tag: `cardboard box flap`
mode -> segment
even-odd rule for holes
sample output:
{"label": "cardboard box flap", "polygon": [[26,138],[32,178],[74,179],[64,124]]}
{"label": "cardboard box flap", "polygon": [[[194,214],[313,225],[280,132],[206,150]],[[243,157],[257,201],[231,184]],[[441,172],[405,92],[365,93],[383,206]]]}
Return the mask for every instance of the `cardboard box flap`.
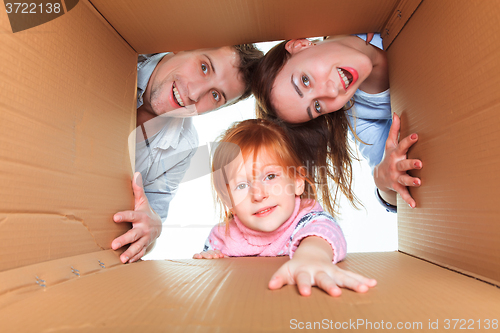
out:
{"label": "cardboard box flap", "polygon": [[430,330],[430,325],[438,325],[439,331],[443,331],[447,323],[453,327],[452,317],[465,320],[465,326],[484,329],[488,319],[490,326],[500,311],[500,289],[401,253],[350,254],[340,266],[378,279],[379,285],[362,295],[344,289],[341,297],[333,298],[315,287],[310,297],[300,297],[295,286],[288,286],[276,291],[267,290],[267,283],[272,275],[288,258],[229,258],[213,260],[147,261],[106,269],[32,292],[1,308],[0,319],[5,330],[15,330],[21,326],[24,332],[70,330],[99,332],[140,330],[151,332],[279,332],[310,325],[327,330],[356,329],[367,331],[379,329],[405,329],[411,331]]}
{"label": "cardboard box flap", "polygon": [[422,1],[423,0],[400,0],[388,21],[385,25],[380,32],[383,39],[384,50],[387,50],[392,42],[403,28],[406,23]]}
{"label": "cardboard box flap", "polygon": [[96,13],[85,1],[81,2],[66,14],[40,26],[13,34],[5,11],[0,11],[0,74],[3,84],[0,93],[0,180],[2,186],[0,193],[0,271],[40,262],[109,248],[111,240],[125,231],[129,226],[115,224],[111,219],[115,212],[132,208],[131,171],[127,142],[128,135],[135,126],[136,55]]}
{"label": "cardboard box flap", "polygon": [[408,158],[421,158],[423,169],[411,173],[422,179],[422,187],[409,189],[417,204],[417,209],[411,209],[401,200],[398,208],[399,250],[500,285],[500,206],[497,201],[500,184],[498,169],[500,162],[500,101],[499,97],[500,77],[500,45],[496,37],[500,14],[500,1],[479,2],[466,1],[454,2],[453,6],[441,1],[423,1],[392,45],[388,52],[390,63],[391,99],[393,110],[402,116],[401,138],[415,132],[419,134],[419,141],[409,151]]}
{"label": "cardboard box flap", "polygon": [[220,0],[205,2],[150,0],[137,1],[131,0],[120,1],[92,0],[92,3],[96,8],[138,53],[148,53],[185,50],[209,47],[214,47],[246,43],[305,37],[372,32],[380,31],[396,7],[398,0],[373,1],[369,0],[315,0],[311,1],[293,0]]}

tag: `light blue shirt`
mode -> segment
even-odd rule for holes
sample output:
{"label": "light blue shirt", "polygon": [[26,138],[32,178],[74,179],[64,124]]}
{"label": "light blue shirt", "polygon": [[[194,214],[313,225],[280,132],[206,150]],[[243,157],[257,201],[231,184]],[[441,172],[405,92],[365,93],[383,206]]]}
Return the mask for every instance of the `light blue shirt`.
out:
{"label": "light blue shirt", "polygon": [[[174,196],[190,164],[190,160],[196,152],[199,143],[198,135],[191,118],[166,117],[161,115],[143,124],[147,132],[151,122],[159,123],[161,128],[157,133],[147,134],[148,140],[137,140],[136,149],[135,170],[141,172],[143,179],[145,193],[152,208],[160,215],[162,222],[166,220],[170,203]],[[137,100],[137,109],[143,104],[143,94],[146,89],[149,80],[156,66],[166,53],[151,55],[139,55],[138,61]],[[139,137],[141,137],[142,129],[138,127]]]}
{"label": "light blue shirt", "polygon": [[[390,128],[392,123],[392,119],[389,89],[383,92],[376,94],[369,94],[358,89],[354,95],[355,104],[348,112],[350,122],[357,135],[364,143],[360,143],[357,139],[356,143],[362,155],[368,162],[373,173],[374,167],[380,163],[383,157],[385,149],[385,144],[388,137]],[[378,48],[383,49],[382,40],[379,34],[375,34],[370,43]],[[362,39],[366,40],[366,35],[357,35]],[[354,135],[350,132],[351,139],[354,139]]]}

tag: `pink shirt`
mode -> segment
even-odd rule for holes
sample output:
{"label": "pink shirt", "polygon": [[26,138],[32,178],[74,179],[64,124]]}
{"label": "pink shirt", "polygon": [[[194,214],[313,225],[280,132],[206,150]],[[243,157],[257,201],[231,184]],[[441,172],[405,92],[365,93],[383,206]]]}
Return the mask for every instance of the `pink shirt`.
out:
{"label": "pink shirt", "polygon": [[216,225],[212,230],[205,244],[204,251],[213,250],[220,250],[224,255],[237,257],[240,256],[274,256],[289,255],[291,259],[294,253],[302,239],[309,236],[317,236],[326,240],[331,246],[334,254],[333,259],[333,263],[343,260],[346,254],[346,242],[340,227],[336,222],[333,217],[324,211],[318,202],[314,202],[314,205],[308,205],[303,209],[299,211],[301,198],[297,197],[294,211],[289,219],[285,222],[277,229],[271,232],[263,232],[250,229],[243,225],[237,217],[229,222],[229,231],[226,235],[226,228],[224,224]]}

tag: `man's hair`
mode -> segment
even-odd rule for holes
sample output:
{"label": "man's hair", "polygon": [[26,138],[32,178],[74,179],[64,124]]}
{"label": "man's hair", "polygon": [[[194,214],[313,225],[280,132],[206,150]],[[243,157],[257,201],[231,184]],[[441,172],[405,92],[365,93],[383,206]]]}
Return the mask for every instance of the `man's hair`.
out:
{"label": "man's hair", "polygon": [[240,61],[238,68],[241,76],[243,80],[245,86],[245,90],[243,94],[238,99],[231,103],[224,106],[231,105],[243,100],[247,99],[252,94],[251,85],[253,77],[253,74],[259,62],[264,56],[263,52],[257,48],[255,44],[241,44],[239,45],[233,45],[232,48],[236,51],[239,56]]}

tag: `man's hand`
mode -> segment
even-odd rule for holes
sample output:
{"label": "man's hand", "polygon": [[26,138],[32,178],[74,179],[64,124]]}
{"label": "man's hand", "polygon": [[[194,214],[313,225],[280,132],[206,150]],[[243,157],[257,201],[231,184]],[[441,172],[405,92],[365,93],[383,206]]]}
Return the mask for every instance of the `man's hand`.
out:
{"label": "man's hand", "polygon": [[[384,157],[381,163],[374,168],[374,180],[379,192],[387,193],[393,191],[399,193],[404,201],[408,203],[412,208],[416,207],[416,203],[408,191],[407,186],[417,187],[421,185],[421,179],[408,175],[407,171],[422,168],[422,162],[418,159],[407,159],[407,151],[418,139],[418,135],[414,133],[405,138],[398,143],[398,139],[400,128],[400,119],[395,113],[386,143]],[[395,205],[395,201],[390,203]]]}
{"label": "man's hand", "polygon": [[202,251],[204,252],[194,254],[193,259],[214,259],[223,258],[226,256],[219,250],[210,250],[208,251]]}
{"label": "man's hand", "polygon": [[132,184],[135,200],[135,206],[134,211],[125,211],[116,213],[113,218],[116,223],[127,222],[131,222],[133,227],[123,235],[114,239],[111,245],[112,249],[116,250],[127,244],[131,244],[127,250],[121,254],[120,259],[123,263],[127,262],[131,263],[138,260],[145,255],[149,246],[152,245],[161,232],[162,226],[161,218],[150,206],[144,191],[143,186],[142,177],[140,173],[136,171]]}
{"label": "man's hand", "polygon": [[328,252],[332,252],[330,245],[321,238],[313,236],[304,239],[300,244],[292,259],[281,266],[271,279],[267,287],[272,290],[279,289],[287,284],[292,285],[296,284],[299,292],[302,296],[310,296],[312,286],[317,286],[332,296],[340,296],[342,292],[340,287],[347,288],[362,293],[366,292],[377,284],[376,280],[367,278],[355,273],[340,268],[331,262],[332,257]]}

